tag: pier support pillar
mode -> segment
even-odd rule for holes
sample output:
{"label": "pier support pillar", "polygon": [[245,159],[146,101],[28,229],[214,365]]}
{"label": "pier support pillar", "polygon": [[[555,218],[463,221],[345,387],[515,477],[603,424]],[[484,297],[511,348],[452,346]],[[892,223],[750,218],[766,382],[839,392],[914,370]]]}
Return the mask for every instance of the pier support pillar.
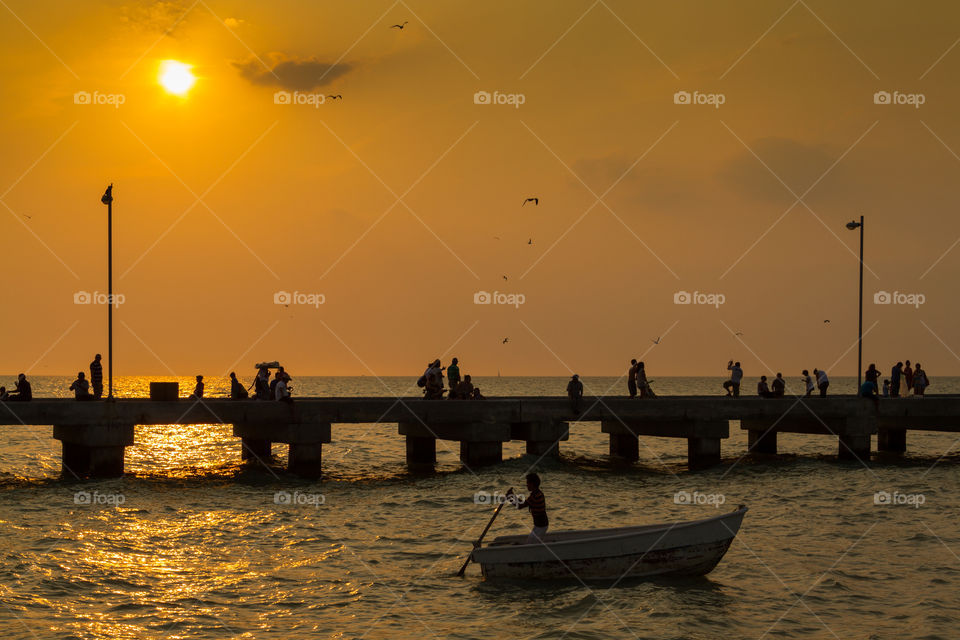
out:
{"label": "pier support pillar", "polygon": [[862,460],[869,460],[870,456],[871,434],[853,433],[855,434],[841,434],[839,437],[839,446],[838,455],[840,459],[851,460],[859,459]]}
{"label": "pier support pillar", "polygon": [[773,454],[777,454],[777,431],[771,431],[751,429],[748,432],[748,448],[751,453]]}
{"label": "pier support pillar", "polygon": [[125,447],[134,444],[134,425],[102,425],[54,426],[53,437],[62,441],[62,474],[67,477],[109,478],[122,476],[124,472],[124,459]]}
{"label": "pier support pillar", "polygon": [[460,459],[467,467],[475,467],[500,463],[502,460],[502,441],[460,441]]}
{"label": "pier support pillar", "polygon": [[526,443],[526,452],[528,455],[558,457],[560,453],[559,450],[559,441],[544,441],[528,440]]}
{"label": "pier support pillar", "polygon": [[546,421],[536,421],[518,422],[510,424],[510,437],[514,440],[526,440],[526,453],[530,455],[559,457],[559,442],[569,440],[569,423],[561,421]]}
{"label": "pier support pillar", "polygon": [[245,462],[260,462],[269,463],[272,459],[272,442],[268,440],[253,438],[241,438],[241,460]]}
{"label": "pier support pillar", "polygon": [[321,478],[322,443],[318,442],[296,443],[289,443],[288,468],[289,472],[302,476],[312,478]]}
{"label": "pier support pillar", "polygon": [[906,450],[906,429],[882,429],[878,431],[878,451],[893,453],[904,453]]}
{"label": "pier support pillar", "polygon": [[687,438],[688,444],[688,469],[701,469],[721,463],[721,438],[693,437]]}
{"label": "pier support pillar", "polygon": [[436,438],[430,437],[421,437],[409,435],[405,436],[406,444],[406,460],[407,464],[416,465],[432,465],[436,463]]}
{"label": "pier support pillar", "polygon": [[609,433],[609,456],[632,462],[639,460],[639,440],[638,436],[628,433]]}

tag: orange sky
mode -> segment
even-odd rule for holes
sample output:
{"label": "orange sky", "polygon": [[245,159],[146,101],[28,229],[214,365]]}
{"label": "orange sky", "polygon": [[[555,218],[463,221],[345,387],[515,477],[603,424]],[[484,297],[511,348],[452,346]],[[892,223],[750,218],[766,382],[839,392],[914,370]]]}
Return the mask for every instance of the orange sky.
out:
{"label": "orange sky", "polygon": [[[652,3],[626,1],[484,2],[66,2],[10,0],[0,11],[0,128],[5,150],[0,161],[1,246],[6,260],[2,371],[45,374],[74,372],[106,347],[105,307],[73,303],[76,292],[105,292],[106,209],[98,200],[108,182],[115,183],[115,291],[125,297],[115,316],[116,374],[217,374],[276,358],[298,374],[415,375],[434,356],[459,356],[467,373],[513,375],[618,374],[638,355],[654,375],[720,375],[728,358],[741,359],[748,375],[821,367],[836,375],[855,374],[857,234],[842,227],[852,217],[866,214],[865,359],[887,367],[898,359],[921,360],[932,376],[960,373],[956,288],[960,219],[955,215],[960,173],[959,66],[960,11],[954,3],[779,1]],[[184,98],[169,94],[157,82],[158,64],[168,58],[191,64],[198,80]],[[277,91],[344,96],[319,105],[275,103]],[[680,291],[723,294],[722,306],[673,304]],[[479,291],[523,294],[522,306],[474,304]],[[923,294],[923,305],[873,303],[877,291]],[[477,91],[522,94],[523,104],[474,104]],[[323,295],[323,305],[274,304],[279,291]],[[674,103],[678,90],[699,97],[720,94],[723,105]],[[78,91],[116,102],[121,104],[76,104]],[[895,99],[924,104],[875,104],[875,93],[886,91]]]}

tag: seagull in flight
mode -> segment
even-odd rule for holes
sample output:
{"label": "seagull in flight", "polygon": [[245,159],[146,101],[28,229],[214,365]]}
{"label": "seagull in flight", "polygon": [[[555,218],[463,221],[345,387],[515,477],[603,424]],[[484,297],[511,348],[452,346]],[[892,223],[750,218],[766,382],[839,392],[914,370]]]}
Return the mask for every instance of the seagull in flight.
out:
{"label": "seagull in flight", "polygon": [[539,203],[539,198],[537,197],[531,197],[525,199],[522,205],[523,207],[528,202],[533,202],[536,207]]}
{"label": "seagull in flight", "polygon": [[402,30],[408,22],[409,21],[405,21],[401,24],[395,24],[390,27],[392,28],[397,28]]}
{"label": "seagull in flight", "polygon": [[656,345],[659,345],[661,340],[661,336],[658,336],[657,339],[653,340],[651,340],[652,343]]}
{"label": "seagull in flight", "polygon": [[502,341],[502,344],[505,344],[509,342],[509,338],[508,337],[504,337]]}
{"label": "seagull in flight", "polygon": [[738,337],[743,335],[743,332],[738,331],[737,333],[736,331],[734,335]]}
{"label": "seagull in flight", "polygon": [[824,323],[830,323],[830,320],[828,319],[823,320]]}
{"label": "seagull in flight", "polygon": [[342,95],[338,94],[334,95],[328,95],[327,98],[335,100],[338,99],[342,99]]}
{"label": "seagull in flight", "polygon": [[502,277],[506,282],[508,279],[509,278],[505,275],[503,275]]}
{"label": "seagull in flight", "polygon": [[533,243],[532,244],[532,239],[531,237],[528,241],[528,245],[532,245]]}

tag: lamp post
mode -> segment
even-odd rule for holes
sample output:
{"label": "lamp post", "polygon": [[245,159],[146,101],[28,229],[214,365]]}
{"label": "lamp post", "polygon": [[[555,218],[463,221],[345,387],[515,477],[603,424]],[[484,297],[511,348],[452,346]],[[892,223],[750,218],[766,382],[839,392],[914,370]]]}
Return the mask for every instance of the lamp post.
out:
{"label": "lamp post", "polygon": [[113,400],[112,366],[113,360],[113,324],[112,319],[114,302],[113,302],[112,279],[112,204],[113,200],[111,183],[107,188],[100,201],[108,207],[108,295],[107,299],[108,317],[108,393],[107,400]]}
{"label": "lamp post", "polygon": [[863,370],[862,365],[863,314],[863,273],[864,265],[863,261],[864,241],[864,218],[861,214],[859,222],[854,220],[846,224],[846,228],[851,231],[860,229],[859,273],[859,303],[858,326],[858,371],[857,394],[859,390],[862,381]]}

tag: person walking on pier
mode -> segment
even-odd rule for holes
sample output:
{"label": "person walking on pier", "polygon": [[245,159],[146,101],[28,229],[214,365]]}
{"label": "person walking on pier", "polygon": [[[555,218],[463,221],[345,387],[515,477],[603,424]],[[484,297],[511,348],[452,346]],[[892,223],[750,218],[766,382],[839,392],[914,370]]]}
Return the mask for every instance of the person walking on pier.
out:
{"label": "person walking on pier", "polygon": [[813,390],[814,392],[815,386],[813,380],[808,371],[805,368],[802,372],[802,381],[805,385],[805,397],[811,397]]}
{"label": "person walking on pier", "polygon": [[890,397],[900,397],[901,378],[903,374],[903,363],[898,361],[891,371],[891,376],[889,381],[890,385],[889,393]]}
{"label": "person walking on pier", "polygon": [[638,361],[635,359],[631,359],[631,366],[628,371],[628,379],[627,383],[629,396],[631,399],[636,397],[637,393],[637,376],[639,368]]}
{"label": "person walking on pier", "polygon": [[578,374],[573,374],[567,386],[567,394],[569,399],[571,411],[575,414],[579,414],[581,401],[583,396],[584,388]]}
{"label": "person walking on pier", "polygon": [[94,398],[89,391],[89,382],[85,377],[85,373],[81,370],[78,374],[78,378],[71,384],[69,390],[75,392],[75,399],[80,401],[93,400]]}
{"label": "person walking on pier", "polygon": [[461,381],[461,376],[458,364],[458,358],[453,357],[451,363],[447,368],[447,375],[448,387],[451,393],[457,388],[457,386]]}
{"label": "person walking on pier", "polygon": [[204,390],[203,375],[197,375],[195,388],[190,398],[195,399],[203,399]]}
{"label": "person walking on pier", "polygon": [[771,397],[777,397],[775,398],[783,397],[785,393],[785,381],[782,376],[782,372],[778,372],[771,386],[772,386]]}
{"label": "person walking on pier", "polygon": [[[517,509],[524,509],[529,508],[533,521],[533,526],[524,544],[535,544],[542,541],[549,527],[549,523],[545,503],[545,496],[540,488],[541,480],[536,473],[526,475],[526,483],[528,494],[525,500],[516,500]],[[511,487],[506,494],[508,501],[511,496],[515,496]]]}
{"label": "person walking on pier", "polygon": [[829,380],[826,372],[822,370],[814,369],[814,374],[819,392],[820,397],[827,397],[827,390],[829,386]]}
{"label": "person walking on pier", "polygon": [[230,397],[235,400],[246,399],[248,398],[248,393],[245,387],[238,380],[235,371],[230,373],[231,388]]}
{"label": "person walking on pier", "polygon": [[103,373],[101,361],[102,356],[98,352],[90,365],[90,382],[92,386],[93,396],[96,400],[102,398],[103,388]]}
{"label": "person walking on pier", "polygon": [[910,360],[905,361],[905,366],[903,370],[903,374],[907,395],[913,388],[913,382],[914,372],[911,366]]}
{"label": "person walking on pier", "polygon": [[735,362],[731,359],[728,363],[727,368],[731,373],[731,377],[723,383],[723,387],[727,392],[727,397],[739,397],[740,386],[743,376],[743,371],[740,365],[740,362]]}
{"label": "person walking on pier", "polygon": [[24,373],[20,373],[16,382],[15,383],[15,392],[8,395],[8,401],[32,401],[32,388]]}

